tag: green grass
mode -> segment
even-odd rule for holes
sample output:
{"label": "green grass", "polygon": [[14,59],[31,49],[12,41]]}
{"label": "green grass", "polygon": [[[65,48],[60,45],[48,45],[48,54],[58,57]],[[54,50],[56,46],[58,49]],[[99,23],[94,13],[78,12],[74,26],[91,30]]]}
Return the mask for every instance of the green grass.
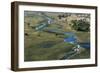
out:
{"label": "green grass", "polygon": [[[25,49],[25,57],[26,61],[31,59],[32,61],[37,60],[48,60],[59,59],[59,57],[60,55],[65,53],[70,50],[72,50],[70,49],[74,46],[67,43],[61,42],[60,41],[56,39],[57,40],[54,40],[50,39],[52,40],[47,40],[43,41],[39,42],[41,41],[37,41],[34,43],[33,41],[33,44],[26,48]],[[48,47],[45,48],[44,45],[45,47],[45,41],[47,46],[47,43],[49,43],[49,46],[51,42],[51,45],[53,42],[53,45],[52,45]]]}
{"label": "green grass", "polygon": [[86,59],[90,58],[90,50],[88,49],[84,49],[84,51],[83,51],[79,54],[76,55],[72,58],[70,59]]}
{"label": "green grass", "polygon": [[[58,36],[54,34],[49,33],[41,31],[36,31],[30,27],[33,26],[37,26],[39,22],[42,22],[40,21],[44,20],[44,18],[34,15],[33,17],[31,16],[32,17],[26,16],[24,20],[24,21],[30,23],[30,26],[27,25],[27,23],[25,23],[24,30],[25,33],[28,33],[28,36],[23,36],[25,37],[24,40],[24,60],[27,61],[34,61],[49,60],[58,60],[65,55],[65,53],[69,52],[69,51],[75,46],[68,43],[65,43],[64,40],[64,35],[58,35]],[[74,32],[76,35],[79,42],[89,41],[90,39],[90,35],[89,37],[90,33],[88,32],[82,32],[74,31],[70,29],[66,29],[69,28],[68,24],[67,24],[64,22],[58,21],[58,23],[54,23],[52,24],[48,27],[45,29],[58,29],[63,31],[66,32],[71,31],[69,32]],[[86,48],[84,51],[77,55],[73,58],[71,59],[80,59],[89,58],[90,56],[90,50],[86,50]],[[52,14],[49,14],[50,17],[55,18]],[[59,24],[59,22],[62,23],[62,28],[58,26],[61,26],[61,24]],[[57,16],[57,15],[58,14],[54,15]]]}

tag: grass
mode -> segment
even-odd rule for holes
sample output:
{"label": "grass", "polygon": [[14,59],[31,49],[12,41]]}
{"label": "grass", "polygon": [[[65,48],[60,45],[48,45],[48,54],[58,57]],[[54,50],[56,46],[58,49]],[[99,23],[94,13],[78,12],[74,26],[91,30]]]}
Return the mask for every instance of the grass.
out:
{"label": "grass", "polygon": [[70,59],[86,59],[90,58],[90,50],[88,49],[84,49],[84,51],[83,51],[79,54],[76,55],[72,58]]}
{"label": "grass", "polygon": [[[46,33],[48,32],[39,31],[35,31],[31,26],[37,26],[40,21],[41,23],[41,21],[45,19],[43,18],[38,16],[38,14],[36,17],[36,12],[34,15],[30,17],[31,16],[25,16],[24,22],[25,20],[24,32],[28,34],[27,37],[25,34],[24,38],[25,36],[24,41],[24,54],[25,52],[24,56],[24,60],[27,61],[34,61],[49,60],[58,60],[65,55],[65,53],[69,52],[75,45],[74,45],[67,43],[64,42],[64,35],[58,36],[54,34]],[[78,32],[77,30],[77,32],[70,29],[67,28],[69,28],[68,24],[67,24],[64,22],[59,21],[57,20],[59,19],[55,19],[56,21],[54,22],[57,22],[58,21],[58,23],[54,23],[50,24],[50,26],[46,28],[49,29],[57,29],[61,30],[65,32],[74,32],[76,35],[78,39],[78,41],[83,42],[89,40],[90,36],[89,37],[90,33],[88,32]],[[78,55],[77,55],[73,58],[71,59],[80,59],[89,58],[90,56],[90,50],[86,50],[85,48],[85,50]],[[55,15],[57,18],[57,14],[53,14],[53,15],[49,13],[49,15],[50,17],[55,18]],[[30,27],[29,25],[26,24],[29,23],[30,23]],[[63,24],[58,24],[60,23],[59,22],[61,23]]]}

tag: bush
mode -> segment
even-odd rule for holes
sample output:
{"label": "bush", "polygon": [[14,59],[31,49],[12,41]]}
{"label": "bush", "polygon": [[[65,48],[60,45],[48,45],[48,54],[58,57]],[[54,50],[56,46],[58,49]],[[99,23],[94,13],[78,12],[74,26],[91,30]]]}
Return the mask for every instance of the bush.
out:
{"label": "bush", "polygon": [[84,32],[90,31],[90,23],[88,21],[84,20],[73,20],[70,22],[74,25],[71,25],[72,28],[77,31],[86,31]]}

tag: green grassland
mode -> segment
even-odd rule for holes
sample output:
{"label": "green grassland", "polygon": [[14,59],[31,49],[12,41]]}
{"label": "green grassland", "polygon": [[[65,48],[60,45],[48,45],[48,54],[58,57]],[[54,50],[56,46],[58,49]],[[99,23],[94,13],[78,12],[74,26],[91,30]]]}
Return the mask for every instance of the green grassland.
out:
{"label": "green grassland", "polygon": [[[50,60],[58,60],[62,57],[68,52],[72,50],[72,49],[75,45],[70,44],[66,42],[64,42],[64,38],[60,37],[62,36],[64,35],[56,35],[52,33],[48,33],[43,31],[37,31],[31,27],[35,27],[36,26],[41,22],[46,18],[44,18],[37,13],[42,13],[40,12],[35,12],[31,13],[31,17],[29,14],[28,16],[28,12],[26,12],[26,16],[24,16],[24,34],[28,34],[24,36],[24,60],[27,61],[35,61]],[[55,21],[48,27],[45,29],[56,29],[60,30],[64,32],[74,32],[76,35],[79,42],[90,41],[90,33],[88,32],[83,32],[72,30],[69,24],[70,24],[70,20],[72,20],[72,16],[66,17],[63,19],[62,20],[57,17],[59,14],[63,14],[61,13],[50,13],[44,12],[45,14],[46,15],[53,18]],[[73,59],[81,59],[90,58],[90,50],[85,49],[80,53],[75,56],[76,57],[70,58]],[[62,27],[62,28],[60,27],[61,25]]]}

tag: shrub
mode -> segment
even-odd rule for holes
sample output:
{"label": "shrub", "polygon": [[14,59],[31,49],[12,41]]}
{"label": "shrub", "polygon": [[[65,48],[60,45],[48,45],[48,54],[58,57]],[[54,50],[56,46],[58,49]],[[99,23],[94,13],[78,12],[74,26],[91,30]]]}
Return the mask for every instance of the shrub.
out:
{"label": "shrub", "polygon": [[72,25],[71,26],[74,30],[79,31],[86,31],[84,32],[90,31],[90,23],[88,21],[84,20],[73,20],[71,21]]}

